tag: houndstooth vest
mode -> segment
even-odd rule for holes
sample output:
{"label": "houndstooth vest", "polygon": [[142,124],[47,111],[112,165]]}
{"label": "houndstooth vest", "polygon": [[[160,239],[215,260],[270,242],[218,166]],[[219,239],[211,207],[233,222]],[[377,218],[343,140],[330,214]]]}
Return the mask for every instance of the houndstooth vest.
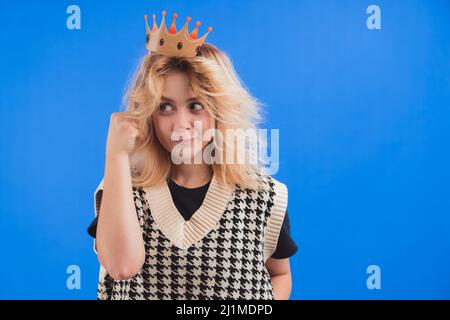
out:
{"label": "houndstooth vest", "polygon": [[[133,187],[133,195],[145,245],[146,259],[141,271],[132,278],[125,280],[115,280],[109,275],[104,267],[100,266],[97,298],[101,300],[108,299],[175,299],[179,300],[232,299],[274,299],[271,278],[264,264],[275,250],[287,205],[287,187],[268,175],[260,176],[264,187],[261,191],[242,188],[238,185],[233,189],[220,182],[214,175],[201,206],[187,222],[174,205],[167,182],[161,186],[149,188]],[[94,194],[95,214],[99,212],[103,186],[103,179]]]}

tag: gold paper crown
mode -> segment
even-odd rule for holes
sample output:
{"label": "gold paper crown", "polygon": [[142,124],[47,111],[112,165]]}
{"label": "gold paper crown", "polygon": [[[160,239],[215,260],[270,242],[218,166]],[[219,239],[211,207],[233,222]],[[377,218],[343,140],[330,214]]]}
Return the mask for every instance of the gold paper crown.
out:
{"label": "gold paper crown", "polygon": [[165,19],[166,11],[162,11],[162,20],[159,28],[158,28],[155,20],[157,15],[152,14],[153,24],[152,29],[150,29],[147,19],[147,15],[144,15],[146,26],[146,47],[149,51],[166,55],[191,57],[195,56],[208,35],[212,31],[212,27],[208,27],[208,32],[198,39],[198,27],[202,24],[198,20],[195,28],[190,34],[188,30],[188,25],[191,19],[190,17],[186,17],[186,22],[183,28],[178,33],[176,30],[175,21],[178,16],[175,12],[173,15],[172,23],[169,29],[166,28]]}

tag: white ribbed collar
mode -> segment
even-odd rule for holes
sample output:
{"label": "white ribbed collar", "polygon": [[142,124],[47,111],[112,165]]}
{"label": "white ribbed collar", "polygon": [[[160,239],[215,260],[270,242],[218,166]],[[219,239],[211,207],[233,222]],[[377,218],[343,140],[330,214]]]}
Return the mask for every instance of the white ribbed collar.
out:
{"label": "white ribbed collar", "polygon": [[186,250],[190,247],[204,238],[209,232],[213,230],[220,220],[233,194],[234,189],[218,180],[214,173],[211,182],[209,186],[203,202],[199,209],[195,211],[190,220],[186,221],[174,204],[169,187],[166,180],[162,185],[145,189],[147,200],[149,204],[150,210],[156,225],[165,236],[178,248]]}

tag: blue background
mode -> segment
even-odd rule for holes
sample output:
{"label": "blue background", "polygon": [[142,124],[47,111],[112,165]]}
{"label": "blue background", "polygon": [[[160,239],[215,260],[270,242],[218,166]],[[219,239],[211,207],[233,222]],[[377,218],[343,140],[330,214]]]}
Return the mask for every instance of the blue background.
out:
{"label": "blue background", "polygon": [[[209,24],[215,28],[207,40],[230,54],[238,72],[253,94],[266,105],[267,122],[263,127],[280,129],[280,171],[274,176],[289,186],[289,211],[293,236],[300,249],[291,260],[293,283],[291,299],[413,299],[450,298],[450,149],[450,1],[344,1],[80,1],[0,1],[0,111],[1,148],[0,169],[0,244],[0,298],[55,299],[96,299],[98,263],[86,230],[93,217],[93,192],[103,175],[105,146],[110,113],[119,110],[125,86],[145,48],[144,14],[160,13],[163,9],[179,13],[178,28],[182,26],[187,15],[202,21],[201,35]],[[81,269],[81,290],[69,290],[66,286],[66,267],[77,264]],[[381,7],[381,31],[366,28],[367,8],[371,3]],[[66,9],[72,3],[81,7],[81,30],[68,30]],[[381,268],[381,290],[368,290],[366,268],[373,263]]]}

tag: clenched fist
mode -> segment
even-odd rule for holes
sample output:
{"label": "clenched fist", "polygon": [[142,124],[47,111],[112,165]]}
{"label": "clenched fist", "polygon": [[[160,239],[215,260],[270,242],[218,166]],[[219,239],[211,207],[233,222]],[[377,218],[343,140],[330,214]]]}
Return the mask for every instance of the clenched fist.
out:
{"label": "clenched fist", "polygon": [[133,150],[136,144],[136,140],[139,138],[140,134],[138,127],[138,119],[125,112],[115,112],[111,114],[110,122],[107,140],[106,153],[111,156],[118,155],[126,155],[130,154]]}

